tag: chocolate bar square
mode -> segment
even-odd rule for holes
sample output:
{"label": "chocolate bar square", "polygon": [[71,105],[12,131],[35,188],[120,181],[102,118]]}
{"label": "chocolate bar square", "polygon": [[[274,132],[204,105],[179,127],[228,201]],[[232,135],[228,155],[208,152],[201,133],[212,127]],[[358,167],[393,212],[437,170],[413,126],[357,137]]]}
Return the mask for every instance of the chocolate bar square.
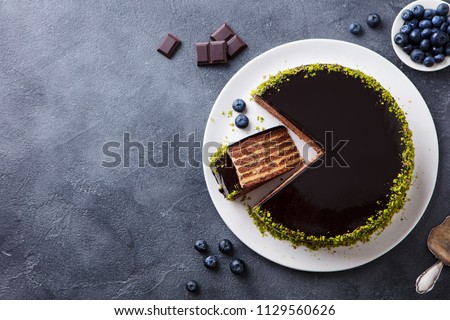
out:
{"label": "chocolate bar square", "polygon": [[181,43],[181,41],[174,35],[170,33],[168,33],[161,43],[157,51],[169,59],[170,59],[179,47]]}
{"label": "chocolate bar square", "polygon": [[197,65],[201,66],[202,65],[207,65],[227,63],[228,62],[227,53],[227,45],[225,41],[211,41],[213,42],[196,43],[197,61]]}

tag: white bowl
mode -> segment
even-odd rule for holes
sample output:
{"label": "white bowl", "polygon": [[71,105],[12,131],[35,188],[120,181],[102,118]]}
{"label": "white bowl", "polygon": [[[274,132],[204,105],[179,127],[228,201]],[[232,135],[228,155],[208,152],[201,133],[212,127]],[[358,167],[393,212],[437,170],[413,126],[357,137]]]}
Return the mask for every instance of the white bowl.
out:
{"label": "white bowl", "polygon": [[404,53],[401,47],[394,43],[394,37],[400,30],[404,22],[400,14],[406,9],[411,9],[415,6],[419,4],[423,5],[425,9],[436,9],[439,4],[444,3],[448,3],[443,1],[435,0],[419,0],[411,3],[406,6],[399,12],[394,21],[392,26],[391,35],[391,41],[393,48],[400,60],[408,66],[416,70],[429,72],[443,69],[450,65],[450,58],[448,55],[443,62],[434,64],[432,67],[427,67],[421,64],[411,61],[409,54]]}

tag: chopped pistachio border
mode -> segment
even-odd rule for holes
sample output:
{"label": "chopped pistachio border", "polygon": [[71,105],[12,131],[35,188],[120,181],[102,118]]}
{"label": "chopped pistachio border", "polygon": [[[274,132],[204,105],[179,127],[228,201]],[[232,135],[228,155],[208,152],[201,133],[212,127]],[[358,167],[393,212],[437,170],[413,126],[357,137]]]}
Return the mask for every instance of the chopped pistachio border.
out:
{"label": "chopped pistachio border", "polygon": [[387,196],[389,200],[385,207],[367,219],[365,224],[350,232],[334,236],[318,236],[308,235],[299,230],[293,230],[273,220],[270,212],[259,207],[248,207],[248,211],[260,231],[264,234],[268,233],[277,239],[290,241],[294,247],[305,246],[313,250],[321,248],[328,248],[353,245],[359,242],[367,242],[375,232],[381,233],[391,222],[393,215],[397,213],[404,207],[406,200],[406,194],[412,182],[414,167],[414,147],[412,139],[412,133],[409,127],[404,113],[390,93],[376,80],[360,71],[335,64],[312,64],[279,72],[277,75],[271,76],[251,92],[251,96],[262,95],[269,88],[277,89],[279,85],[302,70],[306,72],[305,77],[315,77],[318,71],[341,72],[348,76],[360,79],[365,86],[380,93],[382,99],[381,104],[390,106],[388,111],[394,113],[402,127],[401,145],[405,146],[401,156],[403,165],[397,177],[392,182],[390,192]]}

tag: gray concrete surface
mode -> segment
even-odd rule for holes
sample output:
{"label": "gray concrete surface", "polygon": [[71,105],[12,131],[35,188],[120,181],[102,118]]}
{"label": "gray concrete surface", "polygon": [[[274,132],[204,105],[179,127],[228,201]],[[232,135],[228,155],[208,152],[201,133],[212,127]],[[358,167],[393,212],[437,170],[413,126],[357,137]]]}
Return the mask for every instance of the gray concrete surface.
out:
{"label": "gray concrete surface", "polygon": [[[433,292],[424,296],[415,294],[414,283],[417,276],[435,261],[425,246],[428,232],[449,214],[450,175],[448,162],[450,145],[449,90],[449,70],[432,73],[417,72],[401,64],[390,45],[390,23],[407,1],[149,1],[67,1],[0,0],[0,299],[344,299],[450,299],[450,269],[446,268]],[[400,245],[382,257],[366,265],[349,271],[320,274],[290,270],[264,259],[242,244],[223,223],[208,195],[201,167],[177,168],[173,163],[164,168],[138,167],[135,151],[129,168],[103,168],[102,144],[109,141],[121,141],[124,132],[129,132],[132,140],[155,141],[171,140],[177,132],[184,141],[191,132],[201,140],[209,112],[218,93],[233,74],[254,57],[278,45],[295,40],[309,38],[333,38],[360,44],[381,54],[398,66],[416,85],[428,104],[436,124],[440,142],[440,160],[439,177],[431,204],[415,229]],[[225,20],[249,43],[249,48],[228,65],[198,68],[195,63],[194,43],[208,39],[208,34]],[[224,237],[232,239],[236,248],[236,255],[247,262],[248,272],[245,277],[232,276],[224,262],[217,272],[209,272],[203,267],[201,256],[191,248],[196,239],[205,238],[213,247]],[[352,21],[363,21],[370,12],[379,12],[384,22],[378,30],[365,30],[364,36],[356,37],[346,31]],[[174,32],[184,43],[171,61],[155,51],[166,32]],[[201,295],[191,296],[184,288],[185,280],[198,279],[202,289]]]}

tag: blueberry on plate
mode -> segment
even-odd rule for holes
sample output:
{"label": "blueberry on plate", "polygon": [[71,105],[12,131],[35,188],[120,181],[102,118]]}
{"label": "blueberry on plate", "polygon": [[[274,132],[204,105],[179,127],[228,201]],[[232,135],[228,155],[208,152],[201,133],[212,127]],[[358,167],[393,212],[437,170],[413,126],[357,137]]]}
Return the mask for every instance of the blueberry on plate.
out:
{"label": "blueberry on plate", "polygon": [[417,5],[413,7],[412,12],[414,17],[417,18],[422,18],[424,14],[425,9],[424,8],[422,5]]}
{"label": "blueberry on plate", "polygon": [[232,242],[230,240],[226,239],[225,239],[221,241],[220,240],[219,247],[220,252],[227,254],[230,254],[232,252],[233,248]]}
{"label": "blueberry on plate", "polygon": [[449,34],[450,36],[450,23],[449,26],[447,28],[447,34]]}
{"label": "blueberry on plate", "polygon": [[413,29],[414,29],[418,28],[419,22],[419,20],[414,18],[415,19],[410,20],[412,21],[407,22],[407,24],[411,25]]}
{"label": "blueberry on plate", "polygon": [[449,14],[446,18],[446,22],[450,24],[450,16]]}
{"label": "blueberry on plate", "polygon": [[413,30],[412,26],[408,24],[404,24],[400,29],[400,32],[403,33],[408,34]]}
{"label": "blueberry on plate", "polygon": [[409,38],[407,34],[403,33],[397,33],[394,37],[394,42],[398,45],[403,47],[409,44]]}
{"label": "blueberry on plate", "polygon": [[433,26],[432,22],[430,20],[424,19],[426,20],[421,20],[419,23],[419,28],[422,29],[428,28],[432,28]]}
{"label": "blueberry on plate", "polygon": [[449,24],[446,22],[445,22],[440,26],[440,30],[444,32],[447,32],[448,30]]}
{"label": "blueberry on plate", "polygon": [[361,33],[362,32],[362,28],[361,24],[360,24],[356,22],[354,23],[352,23],[349,27],[349,32],[351,32],[353,34],[357,35]]}
{"label": "blueberry on plate", "polygon": [[408,9],[407,9],[402,12],[401,16],[404,21],[408,21],[412,20],[414,16],[412,11]]}
{"label": "blueberry on plate", "polygon": [[436,10],[432,9],[425,9],[424,12],[424,16],[423,14],[424,19],[426,19],[431,20],[436,14]]}
{"label": "blueberry on plate", "polygon": [[209,256],[204,260],[204,264],[206,268],[211,269],[215,269],[218,265],[218,257],[213,255],[214,256]]}
{"label": "blueberry on plate", "polygon": [[247,127],[249,123],[249,120],[247,116],[243,114],[239,114],[235,119],[235,124],[237,127],[242,129]]}
{"label": "blueberry on plate", "polygon": [[194,247],[198,252],[202,253],[207,251],[207,244],[205,240],[197,240],[195,243]]}
{"label": "blueberry on plate", "polygon": [[421,38],[424,39],[429,39],[433,33],[431,29],[430,28],[426,28],[421,31]]}
{"label": "blueberry on plate", "polygon": [[232,104],[232,108],[237,112],[243,112],[246,106],[246,104],[244,100],[240,99],[235,99]]}
{"label": "blueberry on plate", "polygon": [[442,25],[445,20],[444,17],[440,16],[434,16],[431,21],[433,26],[437,27],[438,28]]}
{"label": "blueberry on plate", "polygon": [[444,54],[447,56],[450,56],[450,43],[448,43],[445,48],[444,50]]}
{"label": "blueberry on plate", "polygon": [[435,46],[442,46],[446,45],[449,41],[449,36],[448,34],[441,31],[439,31],[437,32],[432,34],[431,38],[430,39],[432,45]]}
{"label": "blueberry on plate", "polygon": [[448,4],[444,3],[440,3],[436,9],[436,14],[442,16],[446,16],[449,12],[449,8]]}
{"label": "blueberry on plate", "polygon": [[404,52],[408,54],[414,49],[412,45],[410,44],[407,45],[402,48],[402,49]]}
{"label": "blueberry on plate", "polygon": [[410,56],[411,60],[417,63],[422,63],[425,57],[425,53],[421,50],[419,49],[415,49],[411,52]]}
{"label": "blueberry on plate", "polygon": [[444,47],[440,46],[441,47],[432,47],[431,52],[434,55],[440,54],[444,53],[445,50]]}
{"label": "blueberry on plate", "polygon": [[238,259],[235,259],[230,262],[230,268],[231,272],[237,275],[240,275],[244,273],[246,268],[245,264],[242,260]]}
{"label": "blueberry on plate", "polygon": [[197,282],[193,280],[191,280],[186,283],[186,290],[192,293],[194,293],[198,291],[199,290],[199,286]]}
{"label": "blueberry on plate", "polygon": [[381,23],[381,19],[379,15],[375,13],[371,13],[373,14],[368,15],[366,22],[369,27],[374,28],[380,25]]}
{"label": "blueberry on plate", "polygon": [[433,57],[432,56],[428,56],[426,57],[425,57],[423,61],[423,65],[425,65],[427,67],[432,67],[435,63],[435,61]]}
{"label": "blueberry on plate", "polygon": [[436,55],[435,54],[434,59],[436,63],[440,63],[444,61],[445,57],[445,55],[441,53],[441,54]]}
{"label": "blueberry on plate", "polygon": [[431,45],[431,43],[429,39],[423,39],[420,43],[419,48],[424,51],[428,51],[430,49]]}
{"label": "blueberry on plate", "polygon": [[409,35],[409,41],[413,44],[419,44],[422,39],[421,38],[421,30],[419,29],[413,29]]}

